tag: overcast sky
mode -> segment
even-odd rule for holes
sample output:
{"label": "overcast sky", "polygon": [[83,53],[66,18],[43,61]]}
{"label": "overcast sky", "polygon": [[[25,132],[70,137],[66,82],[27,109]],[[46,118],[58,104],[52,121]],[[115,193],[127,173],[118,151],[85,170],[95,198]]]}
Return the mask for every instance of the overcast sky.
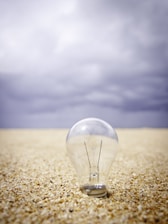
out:
{"label": "overcast sky", "polygon": [[0,0],[0,128],[7,128],[69,128],[78,120],[88,117],[98,117],[107,121],[114,127],[168,127],[168,0],[162,0],[47,0],[14,0]]}

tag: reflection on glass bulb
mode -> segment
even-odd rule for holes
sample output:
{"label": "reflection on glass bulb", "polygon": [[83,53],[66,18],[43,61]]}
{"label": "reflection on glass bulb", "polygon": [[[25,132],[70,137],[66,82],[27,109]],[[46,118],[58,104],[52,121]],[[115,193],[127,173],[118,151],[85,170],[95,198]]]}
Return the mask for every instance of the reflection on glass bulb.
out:
{"label": "reflection on glass bulb", "polygon": [[66,142],[67,146],[67,152],[70,159],[77,173],[80,184],[80,188],[82,192],[90,196],[101,197],[105,196],[107,193],[106,183],[108,174],[112,163],[118,150],[118,137],[115,131],[109,124],[102,120],[95,118],[87,118],[76,123],[70,130],[67,136]]}

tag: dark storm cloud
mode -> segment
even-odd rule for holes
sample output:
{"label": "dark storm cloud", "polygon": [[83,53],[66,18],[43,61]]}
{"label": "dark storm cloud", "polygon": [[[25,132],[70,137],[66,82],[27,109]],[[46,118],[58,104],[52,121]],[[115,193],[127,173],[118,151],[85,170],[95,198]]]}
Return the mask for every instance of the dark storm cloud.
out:
{"label": "dark storm cloud", "polygon": [[87,116],[98,116],[118,126],[124,127],[147,126],[168,126],[166,119],[168,111],[168,77],[167,73],[168,67],[167,63],[168,59],[168,5],[167,1],[150,0],[146,1],[136,1],[132,0],[124,1],[119,0],[67,1],[16,1],[0,1],[0,8],[1,18],[0,25],[0,116],[0,127],[67,127],[77,120]]}
{"label": "dark storm cloud", "polygon": [[[96,85],[83,85],[78,83],[78,86],[72,85],[73,81],[67,84],[65,79],[59,83],[57,79],[53,77],[44,76],[43,79],[40,75],[37,79],[35,84],[33,77],[15,78],[8,80],[1,81],[1,102],[1,111],[2,115],[14,116],[23,116],[24,114],[31,115],[36,115],[40,116],[45,113],[54,114],[59,114],[70,109],[71,108],[72,114],[75,107],[79,109],[81,104],[82,110],[86,110],[82,116],[87,115],[88,111],[92,110],[92,114],[98,114],[98,116],[103,116],[101,108],[107,109],[109,111],[113,114],[113,110],[121,111],[121,113],[142,111],[168,111],[167,92],[162,89],[167,86],[166,81],[164,84],[161,77],[153,77],[152,82],[149,77],[127,78],[104,79],[102,82]],[[74,115],[74,118],[79,116],[74,114],[69,115],[70,111],[66,115],[67,117]],[[98,109],[100,113],[97,112]],[[6,79],[5,75],[4,79]]]}

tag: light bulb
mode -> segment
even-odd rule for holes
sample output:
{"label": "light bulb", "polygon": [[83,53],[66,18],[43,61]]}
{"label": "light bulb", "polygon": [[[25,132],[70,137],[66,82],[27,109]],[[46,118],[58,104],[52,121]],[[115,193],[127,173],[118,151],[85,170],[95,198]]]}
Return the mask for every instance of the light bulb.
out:
{"label": "light bulb", "polygon": [[118,150],[118,137],[114,129],[106,122],[102,120],[95,118],[88,118],[79,121],[70,129],[66,139],[67,153],[77,173],[80,185],[80,190],[84,193],[90,196],[101,197],[106,196],[108,191],[107,192],[107,187],[106,183],[110,168]]}

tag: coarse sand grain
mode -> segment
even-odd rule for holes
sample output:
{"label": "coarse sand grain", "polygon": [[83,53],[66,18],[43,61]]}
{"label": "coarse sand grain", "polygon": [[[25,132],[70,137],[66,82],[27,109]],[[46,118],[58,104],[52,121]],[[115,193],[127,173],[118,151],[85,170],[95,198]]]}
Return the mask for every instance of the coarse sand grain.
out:
{"label": "coarse sand grain", "polygon": [[66,148],[65,141],[68,130],[60,129],[28,130],[0,129],[0,223],[21,223],[25,224],[30,223],[56,223],[93,224],[104,223],[108,224],[129,223],[168,223],[168,129],[118,129],[117,131],[119,138],[120,150],[110,170],[108,185],[109,193],[107,198],[95,198],[87,196],[80,191],[75,171],[70,162],[66,154]]}

